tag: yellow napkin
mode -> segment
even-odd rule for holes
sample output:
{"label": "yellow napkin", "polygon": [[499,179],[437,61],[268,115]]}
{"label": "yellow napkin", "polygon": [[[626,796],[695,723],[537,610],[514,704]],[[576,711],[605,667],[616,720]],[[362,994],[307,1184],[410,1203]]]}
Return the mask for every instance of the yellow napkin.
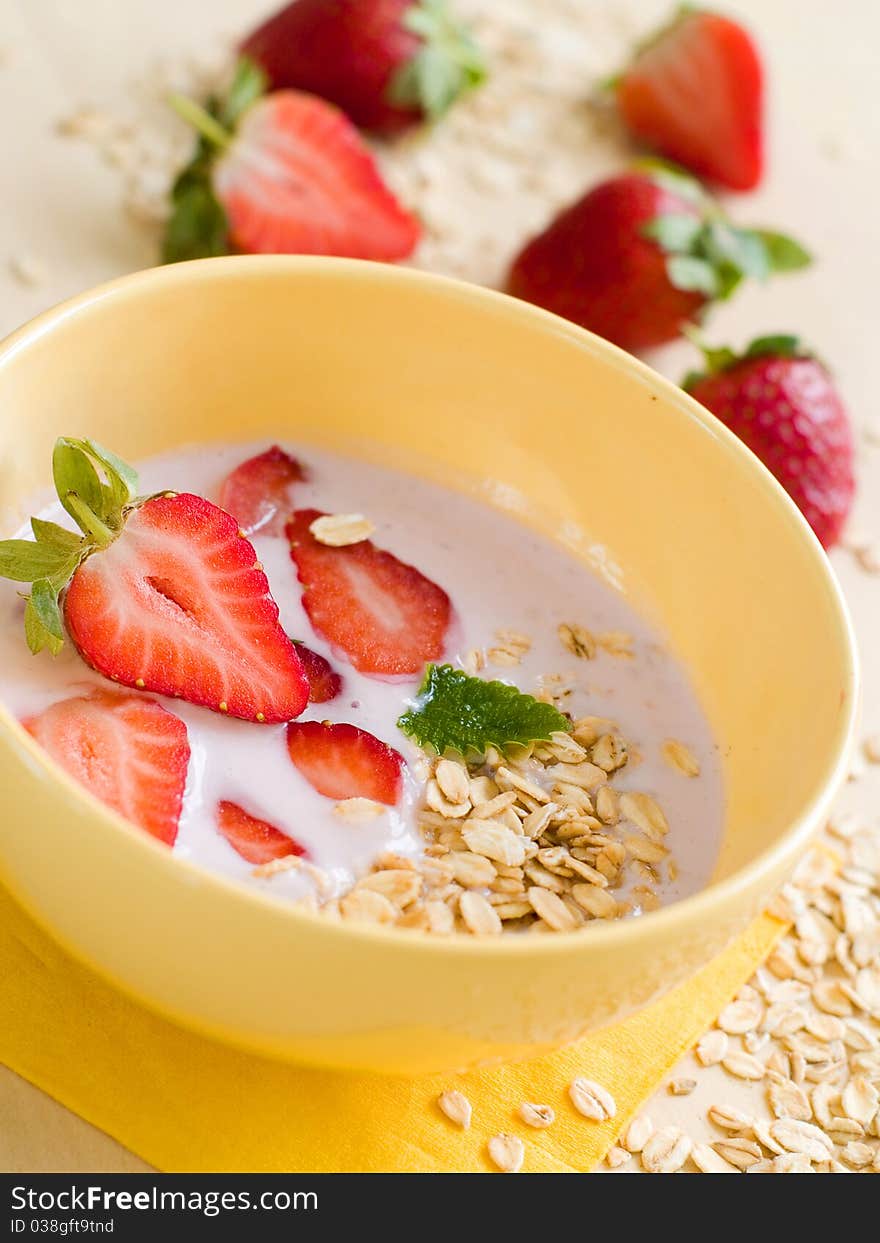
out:
{"label": "yellow napkin", "polygon": [[[695,1041],[768,953],[784,929],[778,921],[762,915],[733,945],[689,981],[641,1013],[597,1035],[532,1062],[458,1075],[446,1075],[414,1080],[301,1069],[246,1055],[181,1030],[132,1002],[70,958],[0,888],[0,1060],[159,1169],[170,1172],[442,1172],[491,1170],[485,1142],[501,1130],[521,1135],[526,1144],[525,1171],[590,1171],[679,1056]],[[578,1073],[599,1081],[616,1097],[617,1117],[602,1126],[580,1117],[569,1103],[565,1088]],[[440,1114],[435,1098],[450,1086],[467,1093],[474,1110],[471,1129],[464,1133]],[[552,1105],[558,1120],[546,1131],[534,1131],[517,1120],[516,1107],[525,1100]]]}

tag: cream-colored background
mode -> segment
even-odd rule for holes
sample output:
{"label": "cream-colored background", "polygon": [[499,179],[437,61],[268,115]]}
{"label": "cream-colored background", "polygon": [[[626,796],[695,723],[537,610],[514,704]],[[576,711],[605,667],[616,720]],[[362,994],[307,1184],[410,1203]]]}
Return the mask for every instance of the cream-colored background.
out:
{"label": "cream-colored background", "polygon": [[[240,30],[271,5],[254,0],[6,0],[0,8],[0,154],[5,175],[0,210],[0,332],[5,332],[54,302],[102,280],[153,262],[152,240],[120,210],[120,176],[88,144],[59,137],[55,123],[85,104],[132,115],[132,86],[160,58],[203,48],[224,32]],[[733,305],[721,309],[712,320],[712,338],[741,342],[760,331],[797,330],[834,366],[858,427],[879,426],[872,382],[878,329],[876,294],[880,268],[875,249],[880,117],[875,95],[880,61],[880,10],[873,0],[840,0],[830,8],[821,0],[742,0],[724,7],[747,18],[765,49],[772,81],[771,169],[762,189],[734,204],[738,217],[788,227],[811,246],[820,261],[809,274],[744,292]],[[144,1163],[10,1073],[0,1068],[0,1170],[141,1170]],[[491,9],[495,21],[546,22],[549,11],[578,11],[604,45],[624,44],[630,31],[647,29],[671,7],[662,0],[466,0],[468,10]],[[833,557],[855,616],[864,663],[866,732],[880,730],[880,660],[875,639],[880,612],[880,577],[867,577],[842,550]],[[690,1097],[672,1098],[663,1089],[648,1107],[655,1121],[677,1122],[701,1137],[705,1108],[714,1098],[744,1105],[761,1091],[714,1071],[701,1071],[698,1090]],[[880,540],[880,451],[860,439],[861,493],[852,528]],[[880,774],[874,770],[847,787],[840,800],[876,823]],[[598,139],[583,154],[583,185],[612,167],[618,156],[613,136]],[[651,360],[675,379],[694,360],[689,347],[673,347]],[[532,226],[525,208],[511,198],[500,237]],[[473,220],[474,233],[492,234],[498,205],[487,197],[486,216]],[[43,280],[25,285],[13,272],[17,262],[42,268]],[[454,255],[432,263],[468,273],[468,257],[456,263]],[[552,159],[552,153],[536,149],[535,162]],[[677,1073],[689,1074],[689,1057]]]}

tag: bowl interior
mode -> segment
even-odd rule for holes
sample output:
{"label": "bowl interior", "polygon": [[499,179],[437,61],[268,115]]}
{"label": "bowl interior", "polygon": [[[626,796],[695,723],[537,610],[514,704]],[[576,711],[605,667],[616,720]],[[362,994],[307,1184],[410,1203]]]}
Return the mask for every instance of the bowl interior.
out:
{"label": "bowl interior", "polygon": [[715,879],[727,877],[774,844],[821,797],[838,762],[852,713],[853,669],[847,622],[823,554],[785,495],[749,454],[685,395],[617,350],[522,304],[463,285],[357,263],[277,259],[222,260],[154,272],[118,284],[50,316],[9,345],[0,373],[0,516],[4,534],[23,517],[29,500],[46,485],[51,444],[61,434],[92,436],[131,460],[199,441],[274,438],[320,444],[419,472],[445,484],[480,494],[567,545],[660,625],[691,672],[723,753],[727,801],[726,827]]}

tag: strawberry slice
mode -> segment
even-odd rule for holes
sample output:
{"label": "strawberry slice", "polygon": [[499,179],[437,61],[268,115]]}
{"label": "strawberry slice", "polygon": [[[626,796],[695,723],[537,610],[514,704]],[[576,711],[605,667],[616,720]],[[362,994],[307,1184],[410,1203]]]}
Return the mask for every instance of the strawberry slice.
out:
{"label": "strawberry slice", "polygon": [[669,159],[678,162],[699,175],[736,190],[752,190],[761,179],[763,163],[762,109],[763,105],[763,72],[759,54],[749,34],[737,22],[711,12],[685,8],[672,24],[647,43],[620,78],[616,87],[618,105],[624,122],[634,137]]}
{"label": "strawberry slice", "polygon": [[222,801],[217,804],[216,821],[220,832],[233,849],[247,862],[258,865],[292,855],[304,857],[307,853],[305,848],[270,823],[252,816],[236,803],[228,801]]}
{"label": "strawberry slice", "polygon": [[331,701],[339,695],[342,689],[343,681],[341,676],[324,657],[314,651],[303,643],[296,641],[297,651],[309,684],[309,703],[322,703]]}
{"label": "strawberry slice", "polygon": [[278,609],[251,544],[239,534],[236,521],[217,506],[192,494],[153,497],[131,513],[120,536],[101,552],[86,559],[74,575],[65,597],[64,614],[68,632],[83,658],[102,674],[126,685],[179,697],[243,719],[271,722],[289,721],[303,710],[308,700],[308,686],[296,648],[278,624]]}
{"label": "strawberry slice", "polygon": [[258,532],[267,535],[282,535],[286,519],[293,508],[291,501],[292,485],[306,478],[304,470],[297,461],[276,445],[262,453],[243,462],[228,475],[221,486],[219,500],[220,507],[234,517],[245,535],[250,536]]}
{"label": "strawberry slice", "polygon": [[299,580],[304,585],[303,605],[316,632],[346,656],[352,665],[362,673],[383,676],[413,675],[421,672],[426,663],[441,659],[451,615],[451,601],[442,589],[414,568],[366,540],[348,546],[332,547],[317,542],[310,530],[311,523],[323,516],[319,510],[297,510],[286,529]]}
{"label": "strawberry slice", "polygon": [[190,754],[185,723],[153,700],[133,695],[119,695],[106,691],[97,691],[91,694],[60,701],[22,723],[29,733],[65,771],[100,800],[162,843],[173,845],[177,835]]}
{"label": "strawberry slice", "polygon": [[235,137],[213,167],[213,187],[226,213],[230,239],[235,248],[250,253],[306,253],[389,261],[405,258],[413,251],[421,233],[417,220],[402,208],[382,180],[374,160],[354,126],[337,108],[315,97],[292,91],[281,91],[259,100],[243,115]]}
{"label": "strawberry slice", "polygon": [[321,795],[337,800],[360,797],[389,805],[398,803],[402,791],[404,760],[398,752],[368,732],[348,723],[307,721],[290,723],[287,732],[287,742],[291,759],[300,772]]}

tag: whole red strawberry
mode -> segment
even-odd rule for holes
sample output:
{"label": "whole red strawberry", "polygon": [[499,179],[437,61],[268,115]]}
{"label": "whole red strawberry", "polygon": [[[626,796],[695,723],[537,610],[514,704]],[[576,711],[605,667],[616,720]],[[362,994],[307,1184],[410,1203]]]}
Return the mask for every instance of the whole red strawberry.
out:
{"label": "whole red strawberry", "polygon": [[264,75],[252,62],[243,61],[225,101],[211,101],[207,108],[181,96],[172,97],[171,104],[201,135],[195,155],[175,181],[162,258],[168,262],[234,252],[316,254],[387,261],[405,258],[413,252],[422,231],[418,220],[401,206],[381,177],[376,161],[353,124],[338,108],[313,95],[287,89],[263,96]]}
{"label": "whole red strawberry", "polygon": [[779,336],[756,339],[740,357],[728,349],[705,350],[709,370],[686,377],[684,387],[733,431],[764,463],[798,506],[824,547],[831,548],[839,539],[854,497],[853,440],[849,419],[827,368],[815,357],[802,349],[796,337]]}
{"label": "whole red strawberry", "polygon": [[454,19],[445,0],[294,0],[242,41],[241,51],[265,70],[272,89],[289,88],[311,92],[337,104],[359,127],[383,134],[394,133],[426,117],[433,120],[440,116],[464,90],[481,82],[485,72],[480,52],[465,27]]}
{"label": "whole red strawberry", "polygon": [[30,650],[60,650],[67,632],[83,659],[106,678],[129,687],[177,697],[229,715],[257,722],[288,722],[301,713],[309,699],[309,685],[296,647],[279,624],[279,612],[253,547],[230,515],[203,498],[184,493],[164,493],[144,498],[136,497],[137,475],[114,455],[90,441],[60,439],[53,453],[53,474],[61,503],[80,528],[81,535],[41,519],[32,519],[34,539],[0,541],[0,575],[32,584],[23,619]]}
{"label": "whole red strawberry", "polygon": [[628,129],[637,140],[702,177],[736,190],[752,190],[760,181],[763,165],[763,72],[759,54],[749,34],[735,21],[708,11],[687,8],[636,52],[634,59],[615,84],[618,107]]}
{"label": "whole red strawberry", "polygon": [[765,230],[749,230],[731,224],[693,180],[663,167],[650,166],[602,182],[563,212],[521,251],[512,265],[508,281],[508,292],[555,312],[629,350],[640,350],[672,340],[712,302],[729,297],[747,275],[762,279],[774,271],[794,270],[809,263],[809,255],[789,237]]}

